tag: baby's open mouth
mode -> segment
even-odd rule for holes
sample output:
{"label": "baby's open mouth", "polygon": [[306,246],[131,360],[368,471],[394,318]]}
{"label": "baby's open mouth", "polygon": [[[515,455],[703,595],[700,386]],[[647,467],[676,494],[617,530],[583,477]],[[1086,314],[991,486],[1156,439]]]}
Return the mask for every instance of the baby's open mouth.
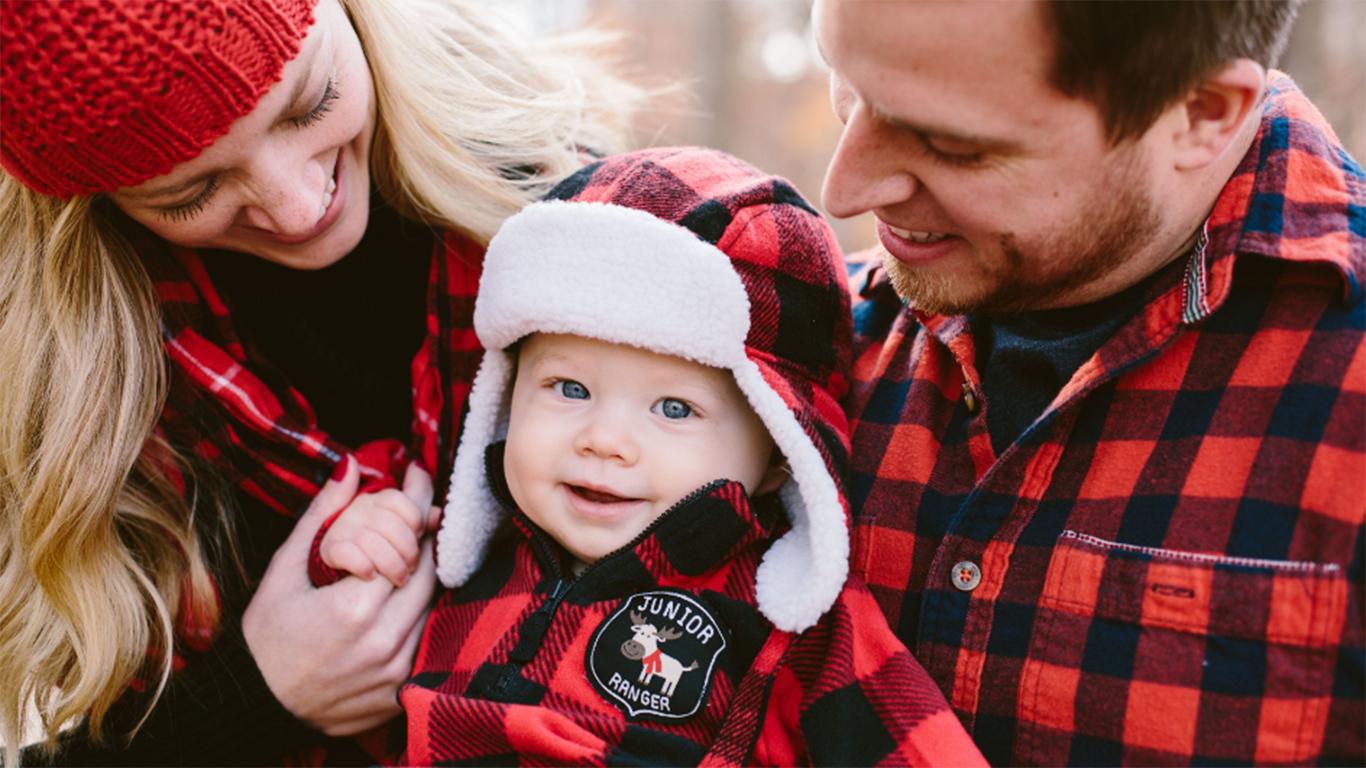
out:
{"label": "baby's open mouth", "polygon": [[619,496],[611,493],[590,489],[582,486],[570,485],[568,487],[573,494],[591,502],[604,504],[623,503],[638,501],[637,499]]}

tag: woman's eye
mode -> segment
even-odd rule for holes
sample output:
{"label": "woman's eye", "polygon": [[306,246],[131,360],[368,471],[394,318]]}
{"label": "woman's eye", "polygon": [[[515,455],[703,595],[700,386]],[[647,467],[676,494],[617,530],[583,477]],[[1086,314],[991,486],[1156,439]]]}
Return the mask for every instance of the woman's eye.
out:
{"label": "woman's eye", "polygon": [[203,210],[217,190],[219,183],[217,176],[211,176],[207,180],[203,189],[190,200],[184,203],[173,205],[159,210],[159,214],[164,218],[173,221],[182,221],[193,217]]}
{"label": "woman's eye", "polygon": [[308,112],[301,116],[292,119],[293,124],[297,127],[306,127],[315,123],[322,119],[331,108],[333,102],[339,98],[339,92],[337,88],[335,76],[331,76],[327,81],[324,92],[316,105]]}
{"label": "woman's eye", "polygon": [[684,419],[691,415],[693,411],[691,406],[684,401],[673,398],[664,398],[658,402],[658,412],[666,418],[675,420]]}
{"label": "woman's eye", "polygon": [[553,387],[558,394],[568,399],[584,400],[589,399],[589,392],[585,386],[578,382],[573,380],[561,380],[554,383]]}

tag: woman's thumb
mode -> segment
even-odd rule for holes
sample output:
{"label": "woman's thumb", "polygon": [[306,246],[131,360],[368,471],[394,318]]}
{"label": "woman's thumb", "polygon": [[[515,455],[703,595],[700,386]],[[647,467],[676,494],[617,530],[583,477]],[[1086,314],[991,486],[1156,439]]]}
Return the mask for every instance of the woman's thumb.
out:
{"label": "woman's thumb", "polygon": [[359,486],[359,468],[355,459],[348,454],[338,464],[333,476],[324,484],[303,514],[299,517],[292,532],[277,550],[272,560],[271,570],[282,569],[291,575],[284,577],[291,580],[298,579],[307,585],[307,565],[313,541],[324,522],[349,504],[355,496]]}
{"label": "woman's thumb", "polygon": [[348,505],[354,499],[359,487],[359,463],[348,453],[338,463],[332,475],[319,491],[301,518],[319,517],[324,521]]}

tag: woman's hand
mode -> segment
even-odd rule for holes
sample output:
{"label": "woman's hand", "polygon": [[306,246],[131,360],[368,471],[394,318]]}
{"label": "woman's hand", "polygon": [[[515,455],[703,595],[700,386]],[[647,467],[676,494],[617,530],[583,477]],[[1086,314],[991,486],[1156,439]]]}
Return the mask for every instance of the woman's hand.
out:
{"label": "woman's hand", "polygon": [[[405,586],[397,589],[386,579],[363,580],[352,577],[316,590],[309,582],[307,572],[309,548],[321,524],[356,497],[359,472],[355,461],[348,458],[344,475],[325,484],[273,558],[241,622],[246,642],[265,680],[279,701],[297,718],[332,736],[359,734],[399,714],[396,691],[409,672],[436,580],[431,536],[423,542],[417,568]],[[419,509],[429,510],[434,490],[429,474],[413,464],[405,476],[403,492]]]}

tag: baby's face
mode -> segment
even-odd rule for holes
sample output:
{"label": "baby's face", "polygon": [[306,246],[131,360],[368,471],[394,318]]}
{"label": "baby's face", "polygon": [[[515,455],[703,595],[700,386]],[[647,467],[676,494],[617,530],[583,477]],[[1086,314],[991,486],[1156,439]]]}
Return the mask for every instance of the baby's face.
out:
{"label": "baby's face", "polygon": [[504,466],[509,488],[519,508],[581,562],[590,564],[628,543],[674,504],[713,479],[738,480],[751,493],[772,483],[772,440],[727,371],[622,345],[568,335],[535,334],[522,342],[512,397]]}

